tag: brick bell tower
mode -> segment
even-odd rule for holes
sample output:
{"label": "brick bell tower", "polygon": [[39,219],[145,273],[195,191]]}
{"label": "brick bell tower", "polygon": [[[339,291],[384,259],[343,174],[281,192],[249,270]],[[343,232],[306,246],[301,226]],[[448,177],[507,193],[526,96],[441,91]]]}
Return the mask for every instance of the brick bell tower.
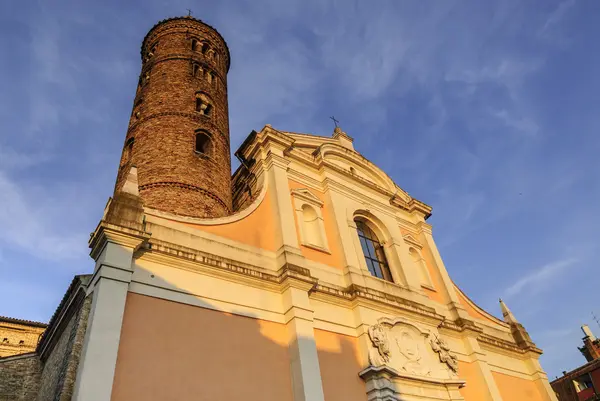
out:
{"label": "brick bell tower", "polygon": [[141,49],[142,67],[118,173],[115,195],[121,190],[132,167],[137,167],[139,195],[145,206],[178,215],[196,217],[221,217],[231,213],[232,199],[230,184],[231,170],[227,90],[227,74],[230,64],[230,55],[226,42],[214,28],[193,17],[179,17],[164,20],[156,24],[144,38]]}

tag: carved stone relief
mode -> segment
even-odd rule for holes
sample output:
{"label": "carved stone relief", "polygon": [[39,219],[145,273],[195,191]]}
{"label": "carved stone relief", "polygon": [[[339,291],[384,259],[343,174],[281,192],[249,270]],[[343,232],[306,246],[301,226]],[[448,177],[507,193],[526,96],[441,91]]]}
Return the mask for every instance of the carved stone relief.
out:
{"label": "carved stone relief", "polygon": [[379,366],[386,365],[402,373],[406,373],[410,375],[443,379],[455,378],[458,370],[458,364],[456,356],[452,354],[448,345],[442,338],[418,327],[411,323],[400,320],[381,319],[379,323],[369,327],[368,333],[372,346],[369,351],[369,361],[372,366]]}
{"label": "carved stone relief", "polygon": [[389,344],[386,332],[383,326],[378,324],[369,327],[368,332],[371,341],[374,348],[371,348],[369,352],[369,361],[371,365],[376,366],[380,366],[386,364],[389,360],[390,351],[389,348]]}
{"label": "carved stone relief", "polygon": [[441,338],[437,337],[431,339],[430,341],[432,349],[437,353],[438,353],[440,362],[445,363],[455,375],[458,373],[458,361],[456,356],[451,352],[449,347],[443,338]]}
{"label": "carved stone relief", "polygon": [[369,327],[368,334],[370,339],[369,356],[370,365],[359,374],[366,384],[367,395],[368,401],[392,401],[426,399],[447,401],[464,400],[458,389],[465,385],[465,381],[459,379],[457,374],[458,366],[457,357],[451,351],[446,341],[438,335],[436,331],[425,330],[417,325],[399,318],[394,319],[382,318],[376,324]]}

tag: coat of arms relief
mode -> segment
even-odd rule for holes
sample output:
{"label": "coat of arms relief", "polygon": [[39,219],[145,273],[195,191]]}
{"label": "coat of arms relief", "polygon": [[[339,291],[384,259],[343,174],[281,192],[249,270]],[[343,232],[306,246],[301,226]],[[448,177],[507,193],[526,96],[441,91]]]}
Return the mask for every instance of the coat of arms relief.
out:
{"label": "coat of arms relief", "polygon": [[375,367],[385,365],[400,373],[436,379],[456,379],[458,371],[458,359],[451,351],[445,340],[437,335],[424,330],[410,323],[397,320],[382,319],[380,322],[370,327],[368,331],[372,346],[369,352],[369,363]]}

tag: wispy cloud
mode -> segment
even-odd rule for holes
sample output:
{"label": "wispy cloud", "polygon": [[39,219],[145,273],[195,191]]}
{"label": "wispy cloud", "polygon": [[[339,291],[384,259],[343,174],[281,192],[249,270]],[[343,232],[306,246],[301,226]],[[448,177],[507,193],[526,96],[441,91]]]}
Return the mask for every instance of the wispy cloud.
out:
{"label": "wispy cloud", "polygon": [[550,14],[543,25],[540,30],[540,35],[546,33],[552,26],[557,24],[565,15],[569,9],[575,5],[575,0],[565,0],[559,4],[557,8]]}
{"label": "wispy cloud", "polygon": [[521,294],[524,290],[528,290],[529,293],[536,292],[536,293],[546,288],[555,278],[561,274],[568,268],[576,264],[579,260],[575,258],[568,258],[562,260],[554,261],[532,271],[520,278],[506,289],[504,292],[506,298],[513,297]]}
{"label": "wispy cloud", "polygon": [[55,194],[50,194],[39,188],[29,188],[33,191],[27,191],[0,171],[0,235],[0,244],[4,244],[32,254],[44,259],[58,260],[82,258],[87,253],[85,248],[86,238],[85,232],[75,227],[69,215],[69,207],[76,200],[68,198],[72,191],[65,193],[67,197],[57,199]]}
{"label": "wispy cloud", "polygon": [[516,130],[526,135],[535,136],[539,131],[539,127],[537,123],[528,117],[521,117],[515,116],[504,109],[494,112],[494,116],[501,120],[508,127]]}

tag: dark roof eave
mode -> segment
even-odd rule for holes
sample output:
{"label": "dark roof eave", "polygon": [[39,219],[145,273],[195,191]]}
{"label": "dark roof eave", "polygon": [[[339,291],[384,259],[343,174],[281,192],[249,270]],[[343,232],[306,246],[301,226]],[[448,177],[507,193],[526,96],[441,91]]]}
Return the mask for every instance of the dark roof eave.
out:
{"label": "dark roof eave", "polygon": [[30,326],[36,327],[45,328],[48,326],[46,323],[41,322],[15,318],[4,316],[0,316],[0,322],[4,322],[16,324],[20,324]]}

